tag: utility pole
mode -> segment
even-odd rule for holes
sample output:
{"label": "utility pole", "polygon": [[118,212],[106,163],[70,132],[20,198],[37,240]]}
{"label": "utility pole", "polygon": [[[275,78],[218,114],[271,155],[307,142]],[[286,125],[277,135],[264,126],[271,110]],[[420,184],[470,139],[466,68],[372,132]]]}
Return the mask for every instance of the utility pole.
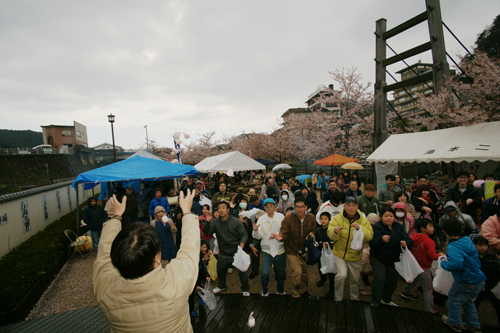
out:
{"label": "utility pole", "polygon": [[147,146],[147,150],[149,150],[148,139],[147,125],[144,126],[144,127],[146,130],[146,136]]}

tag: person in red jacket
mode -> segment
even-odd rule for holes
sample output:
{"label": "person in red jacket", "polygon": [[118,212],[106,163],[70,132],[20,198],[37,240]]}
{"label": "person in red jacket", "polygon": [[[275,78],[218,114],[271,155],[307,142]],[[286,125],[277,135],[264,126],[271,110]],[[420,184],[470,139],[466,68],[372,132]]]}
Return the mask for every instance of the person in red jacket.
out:
{"label": "person in red jacket", "polygon": [[431,238],[434,232],[433,220],[422,218],[416,220],[415,225],[417,232],[410,237],[414,243],[411,251],[417,261],[424,272],[418,275],[411,284],[407,283],[406,286],[401,294],[401,297],[411,300],[416,300],[419,298],[412,292],[418,281],[423,290],[425,310],[432,313],[438,313],[434,306],[433,297],[433,291],[432,280],[434,276],[434,272],[431,268],[433,261],[438,259],[443,253],[436,253],[435,244]]}

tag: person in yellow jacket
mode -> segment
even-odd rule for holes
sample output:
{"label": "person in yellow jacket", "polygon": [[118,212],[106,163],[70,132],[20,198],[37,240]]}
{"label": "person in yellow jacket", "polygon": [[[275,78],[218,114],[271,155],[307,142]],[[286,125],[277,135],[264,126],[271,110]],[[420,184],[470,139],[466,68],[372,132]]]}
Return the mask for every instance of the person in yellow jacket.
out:
{"label": "person in yellow jacket", "polygon": [[327,234],[334,243],[332,251],[334,255],[337,272],[335,279],[335,300],[340,301],[343,299],[345,279],[349,276],[350,296],[350,300],[358,300],[359,293],[361,266],[361,260],[363,247],[358,251],[351,249],[351,244],[355,230],[361,229],[364,234],[363,243],[368,243],[373,237],[373,230],[370,223],[358,209],[357,201],[354,197],[348,196],[345,200],[344,208],[340,213],[333,217],[329,224]]}

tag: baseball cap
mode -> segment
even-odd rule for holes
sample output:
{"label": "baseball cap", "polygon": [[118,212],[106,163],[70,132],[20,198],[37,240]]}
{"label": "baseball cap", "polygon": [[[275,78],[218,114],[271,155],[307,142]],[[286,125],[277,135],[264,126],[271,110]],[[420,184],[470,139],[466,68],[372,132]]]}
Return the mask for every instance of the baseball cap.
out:
{"label": "baseball cap", "polygon": [[347,196],[345,199],[344,204],[346,204],[350,202],[355,202],[357,205],[357,201],[356,198],[355,198],[351,196]]}
{"label": "baseball cap", "polygon": [[268,203],[273,203],[271,204],[276,205],[275,201],[273,199],[269,198],[267,200],[266,198],[264,202],[264,206]]}

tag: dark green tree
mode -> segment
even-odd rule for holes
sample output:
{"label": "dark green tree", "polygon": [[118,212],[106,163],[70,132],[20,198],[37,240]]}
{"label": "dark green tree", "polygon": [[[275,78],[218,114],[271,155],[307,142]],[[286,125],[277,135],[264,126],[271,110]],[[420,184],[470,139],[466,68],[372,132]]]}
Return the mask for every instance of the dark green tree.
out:
{"label": "dark green tree", "polygon": [[495,58],[500,59],[500,14],[494,20],[492,25],[485,29],[482,33],[478,35],[476,42],[477,49],[484,52],[491,58]]}

